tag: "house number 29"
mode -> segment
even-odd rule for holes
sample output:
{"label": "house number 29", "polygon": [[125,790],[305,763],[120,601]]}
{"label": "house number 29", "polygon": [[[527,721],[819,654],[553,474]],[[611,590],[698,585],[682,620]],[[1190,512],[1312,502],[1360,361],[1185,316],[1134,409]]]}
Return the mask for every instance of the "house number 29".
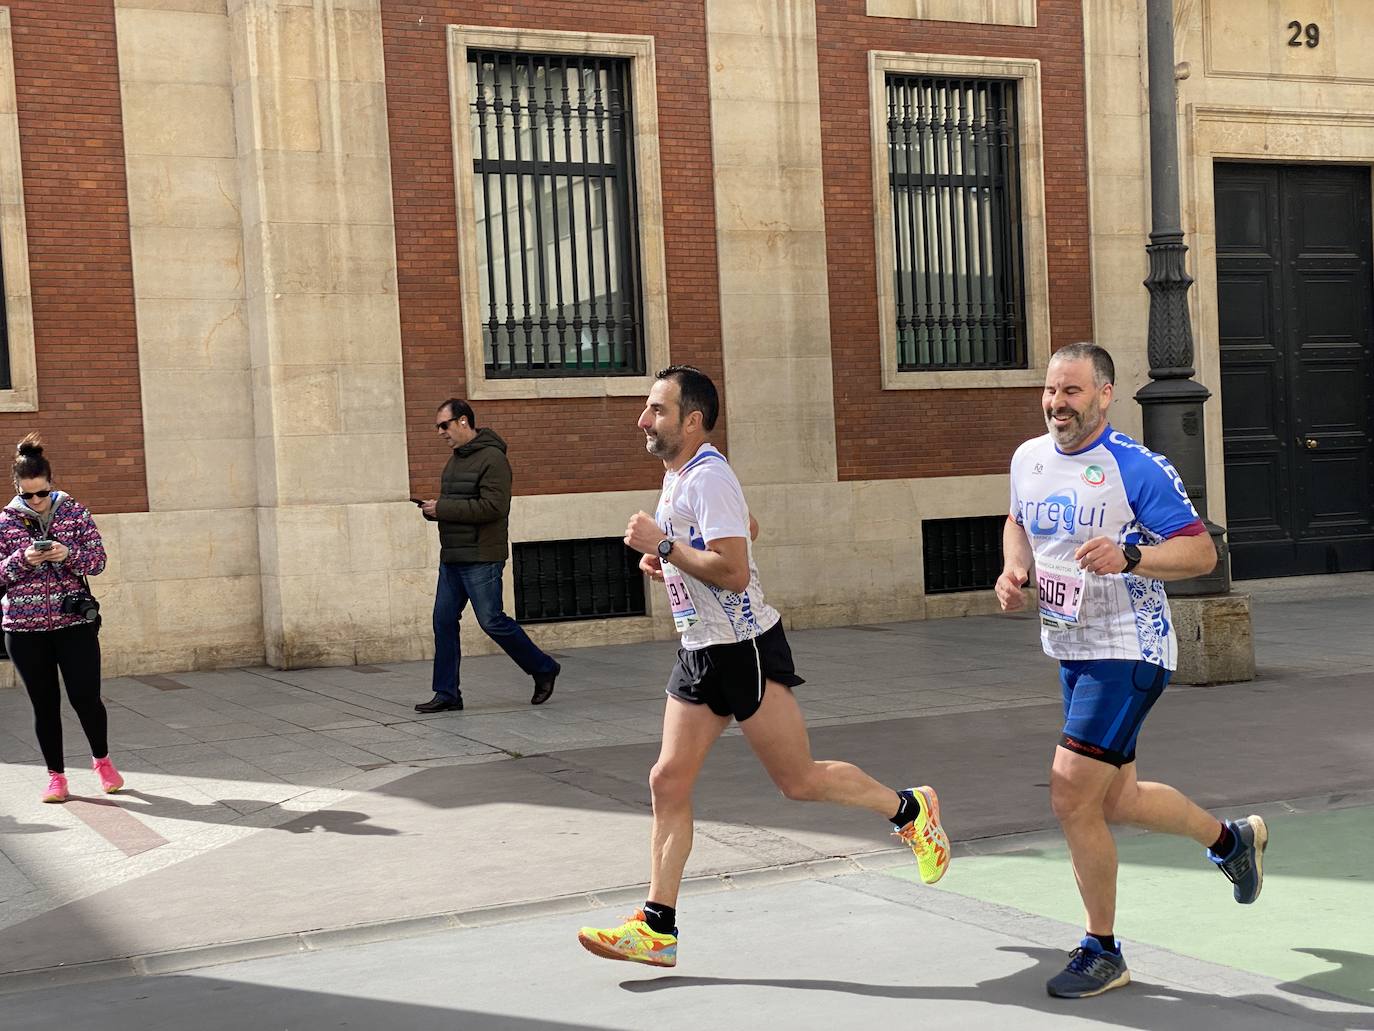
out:
{"label": "house number 29", "polygon": [[1295,20],[1288,23],[1287,28],[1293,32],[1288,41],[1288,47],[1303,47],[1314,48],[1318,46],[1320,41],[1320,27],[1315,23],[1309,23],[1305,25],[1299,21]]}

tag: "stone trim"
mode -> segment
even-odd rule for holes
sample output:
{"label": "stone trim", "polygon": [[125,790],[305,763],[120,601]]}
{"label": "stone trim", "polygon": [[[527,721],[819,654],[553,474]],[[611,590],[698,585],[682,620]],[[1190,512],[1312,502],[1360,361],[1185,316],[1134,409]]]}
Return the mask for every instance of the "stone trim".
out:
{"label": "stone trim", "polygon": [[[883,390],[912,390],[962,388],[996,388],[1041,386],[1050,353],[1050,312],[1039,60],[1011,59],[869,51],[869,71],[879,334]],[[895,264],[891,243],[894,231],[888,173],[885,79],[888,72],[1017,80],[1018,96],[1022,224],[1028,369],[915,372],[897,370]]]}
{"label": "stone trim", "polygon": [[871,17],[884,17],[934,21],[946,21],[981,24],[992,24],[1037,27],[1037,0],[866,0],[866,14]]}
{"label": "stone trim", "polygon": [[20,412],[38,410],[38,390],[28,249],[10,8],[0,6],[0,253],[3,257],[3,275],[12,389],[0,390],[0,411]]}
{"label": "stone trim", "polygon": [[[654,371],[669,364],[669,329],[654,46],[654,37],[610,34],[450,25],[448,29],[448,54],[463,335],[468,397],[472,400],[556,397],[644,396],[652,386]],[[478,248],[475,195],[471,171],[473,160],[468,115],[470,104],[466,54],[471,47],[508,50],[625,57],[630,58],[635,128],[635,152],[644,321],[646,375],[584,378],[487,379],[482,345],[479,288],[476,275]]]}

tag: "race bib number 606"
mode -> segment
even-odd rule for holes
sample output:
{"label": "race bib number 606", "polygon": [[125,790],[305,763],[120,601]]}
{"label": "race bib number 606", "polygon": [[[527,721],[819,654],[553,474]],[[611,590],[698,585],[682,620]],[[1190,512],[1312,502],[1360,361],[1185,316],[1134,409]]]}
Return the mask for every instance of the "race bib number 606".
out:
{"label": "race bib number 606", "polygon": [[1085,574],[1076,562],[1037,556],[1036,561],[1037,580],[1039,592],[1039,609],[1042,625],[1054,630],[1066,630],[1078,627],[1081,622],[1081,608],[1085,584]]}

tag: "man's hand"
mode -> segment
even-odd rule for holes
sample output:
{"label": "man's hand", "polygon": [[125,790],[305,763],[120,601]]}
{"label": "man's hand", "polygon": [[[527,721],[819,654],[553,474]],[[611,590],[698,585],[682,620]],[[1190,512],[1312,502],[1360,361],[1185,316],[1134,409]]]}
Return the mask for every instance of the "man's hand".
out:
{"label": "man's hand", "polygon": [[1002,611],[1017,611],[1025,607],[1025,599],[1022,588],[1028,581],[1028,572],[1025,568],[1008,567],[999,577],[995,585],[995,593]]}
{"label": "man's hand", "polygon": [[427,500],[419,507],[424,517],[431,520],[436,520],[437,516],[436,512],[437,500]]}
{"label": "man's hand", "polygon": [[657,544],[664,539],[665,535],[653,517],[644,511],[638,511],[629,521],[624,539],[626,546],[645,555],[657,553]]}
{"label": "man's hand", "polygon": [[1109,575],[1123,572],[1127,563],[1121,546],[1112,537],[1100,536],[1090,539],[1077,549],[1074,556],[1082,569],[1097,575]]}
{"label": "man's hand", "polygon": [[661,561],[656,553],[643,555],[639,563],[639,568],[653,580],[660,582],[664,582],[664,575],[661,565]]}

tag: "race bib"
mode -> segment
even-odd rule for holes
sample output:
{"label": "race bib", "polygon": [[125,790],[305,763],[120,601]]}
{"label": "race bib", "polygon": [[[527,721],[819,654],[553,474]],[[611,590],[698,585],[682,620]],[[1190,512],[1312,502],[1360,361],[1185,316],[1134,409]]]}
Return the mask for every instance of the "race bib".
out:
{"label": "race bib", "polygon": [[1085,573],[1074,561],[1037,556],[1035,560],[1039,593],[1039,611],[1042,625],[1053,630],[1067,630],[1077,628],[1081,621],[1080,607],[1082,602],[1086,578]]}
{"label": "race bib", "polygon": [[681,634],[700,622],[700,616],[694,606],[684,579],[679,570],[669,562],[663,561],[661,566],[676,630]]}

